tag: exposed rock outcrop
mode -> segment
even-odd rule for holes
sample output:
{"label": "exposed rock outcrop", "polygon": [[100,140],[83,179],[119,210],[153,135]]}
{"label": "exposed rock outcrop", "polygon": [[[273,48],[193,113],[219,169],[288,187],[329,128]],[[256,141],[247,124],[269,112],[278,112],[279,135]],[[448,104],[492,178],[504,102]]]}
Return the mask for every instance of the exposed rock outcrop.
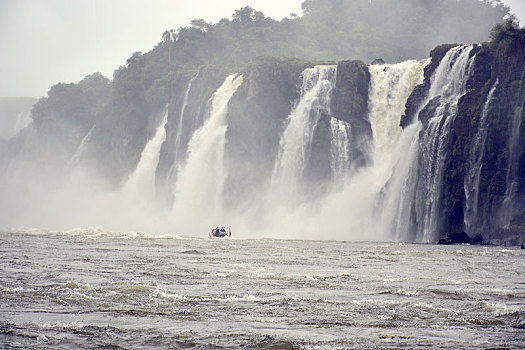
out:
{"label": "exposed rock outcrop", "polygon": [[334,117],[344,121],[351,125],[350,148],[352,151],[352,158],[353,168],[358,168],[365,165],[369,160],[367,155],[372,137],[372,131],[370,123],[368,119],[368,95],[370,80],[370,74],[365,64],[360,61],[342,61],[337,64],[337,70],[336,87],[334,90],[331,109]]}
{"label": "exposed rock outcrop", "polygon": [[471,240],[468,234],[464,232],[455,232],[447,234],[444,238],[439,239],[438,244],[446,245],[461,244],[471,244]]}

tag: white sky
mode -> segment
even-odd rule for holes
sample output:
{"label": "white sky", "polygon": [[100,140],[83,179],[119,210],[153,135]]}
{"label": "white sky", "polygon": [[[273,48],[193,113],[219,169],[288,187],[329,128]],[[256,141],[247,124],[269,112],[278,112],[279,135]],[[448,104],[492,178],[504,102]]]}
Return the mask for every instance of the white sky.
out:
{"label": "white sky", "polygon": [[[113,71],[121,65],[136,51],[148,52],[161,40],[162,32],[167,29],[175,29],[188,25],[192,19],[202,18],[209,22],[217,23],[222,17],[230,19],[233,11],[245,6],[250,6],[277,20],[287,16],[291,13],[302,14],[300,3],[304,0],[0,0],[0,96],[26,96],[41,97],[46,95],[50,87],[59,82],[77,82],[85,76],[98,71],[112,79]],[[504,0],[518,17],[525,18],[525,0]]]}

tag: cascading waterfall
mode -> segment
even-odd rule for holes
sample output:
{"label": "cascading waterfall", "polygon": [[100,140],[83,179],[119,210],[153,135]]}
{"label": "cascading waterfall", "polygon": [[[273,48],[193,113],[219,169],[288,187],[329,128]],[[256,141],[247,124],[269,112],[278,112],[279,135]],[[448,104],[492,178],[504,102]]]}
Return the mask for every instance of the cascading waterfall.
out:
{"label": "cascading waterfall", "polygon": [[403,130],[400,126],[400,119],[405,111],[405,106],[408,98],[415,86],[423,82],[423,70],[430,60],[419,61],[411,60],[392,65],[373,65],[368,67],[371,75],[371,80],[369,92],[369,119],[371,124],[373,136],[373,161],[377,170],[384,174],[381,182],[384,182],[384,177],[388,178],[391,172],[396,153],[394,151],[401,135]]}
{"label": "cascading waterfall", "polygon": [[371,78],[369,92],[369,114],[373,135],[372,166],[367,170],[370,186],[373,190],[373,200],[377,212],[371,215],[376,218],[373,224],[375,237],[390,237],[394,230],[395,234],[403,228],[398,224],[404,222],[400,220],[399,202],[406,196],[405,183],[409,170],[416,158],[417,144],[413,139],[417,134],[412,126],[404,130],[400,126],[400,118],[404,113],[407,100],[416,85],[421,84],[424,78],[423,71],[429,60],[419,61],[412,60],[392,65],[373,65],[369,67]]}
{"label": "cascading waterfall", "polygon": [[166,138],[166,132],[165,127],[168,117],[168,109],[167,106],[160,124],[157,128],[154,136],[149,140],[144,149],[135,170],[128,178],[123,187],[123,192],[129,194],[133,194],[150,199],[154,198],[155,188],[155,175],[159,160],[161,147]]}
{"label": "cascading waterfall", "polygon": [[494,93],[499,83],[497,79],[489,92],[486,101],[483,106],[482,112],[479,119],[477,131],[473,138],[469,156],[468,169],[464,182],[464,187],[466,199],[465,206],[465,227],[468,232],[477,232],[477,228],[480,224],[478,220],[482,220],[478,216],[480,178],[483,165],[483,161],[485,154],[486,141],[488,136],[489,126],[488,114],[490,105],[492,101]]}
{"label": "cascading waterfall", "polygon": [[[209,226],[221,221],[222,213],[222,206],[221,199],[223,184],[226,176],[223,161],[227,120],[228,103],[235,92],[242,83],[243,79],[242,75],[233,74],[228,76],[211,98],[211,105],[209,117],[201,127],[194,132],[188,145],[188,156],[185,164],[179,174],[175,188],[175,201],[173,207],[173,215],[177,220],[178,226],[184,229],[194,229],[198,227],[207,231]],[[207,222],[203,223],[201,218],[206,218]],[[204,227],[199,227],[201,223]]]}
{"label": "cascading waterfall", "polygon": [[93,126],[83,138],[80,143],[72,157],[69,160],[66,165],[68,168],[74,165],[80,158],[85,149],[86,145],[90,138],[92,133],[96,126],[97,125],[93,125]]}
{"label": "cascading waterfall", "polygon": [[459,46],[449,50],[441,61],[432,78],[428,97],[421,109],[429,104],[435,104],[433,114],[424,127],[420,141],[420,153],[419,182],[415,190],[415,200],[417,220],[419,226],[418,231],[422,233],[422,241],[427,242],[431,241],[434,235],[440,228],[442,189],[445,160],[448,154],[448,147],[450,140],[451,127],[457,112],[458,101],[466,92],[466,83],[475,58],[470,56],[473,46]]}
{"label": "cascading waterfall", "polygon": [[[299,215],[292,215],[293,222],[306,226],[302,231],[303,236],[316,237],[319,233],[309,227],[322,228],[323,232],[340,232],[340,238],[348,237],[349,233],[353,239],[375,240],[380,239],[392,239],[391,234],[396,201],[400,198],[397,191],[401,188],[404,178],[400,170],[410,167],[411,162],[406,158],[407,142],[410,146],[414,134],[412,126],[404,131],[400,126],[400,119],[405,110],[405,105],[410,94],[416,85],[422,83],[424,67],[428,64],[428,60],[423,61],[409,61],[392,65],[370,65],[369,108],[368,116],[373,130],[373,143],[369,150],[372,154],[371,163],[367,166],[349,174],[341,191],[335,192],[322,199],[313,211],[305,210]],[[405,134],[410,131],[410,138]]]}
{"label": "cascading waterfall", "polygon": [[331,93],[335,85],[336,72],[337,66],[317,66],[305,69],[302,73],[302,83],[300,91],[300,99],[288,117],[288,124],[281,138],[279,152],[272,178],[272,185],[283,198],[295,200],[301,195],[300,185],[303,179],[303,173],[307,163],[310,152],[313,134],[318,122],[322,115],[330,115],[330,105]]}
{"label": "cascading waterfall", "polygon": [[501,207],[499,216],[501,222],[501,226],[508,228],[510,226],[513,215],[514,202],[516,193],[518,190],[519,183],[517,179],[518,165],[518,145],[521,126],[524,114],[525,92],[525,86],[524,82],[525,76],[525,70],[524,68],[520,80],[520,86],[518,92],[516,107],[512,116],[511,131],[510,138],[508,144],[508,152],[506,182],[506,189],[504,199]]}

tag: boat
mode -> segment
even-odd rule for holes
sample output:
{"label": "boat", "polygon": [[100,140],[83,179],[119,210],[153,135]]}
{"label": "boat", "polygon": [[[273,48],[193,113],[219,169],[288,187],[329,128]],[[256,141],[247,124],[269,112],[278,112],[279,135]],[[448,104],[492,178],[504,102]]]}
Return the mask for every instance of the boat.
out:
{"label": "boat", "polygon": [[231,230],[229,227],[225,227],[223,226],[219,228],[218,225],[215,229],[214,227],[209,234],[209,237],[213,239],[216,238],[222,238],[231,237]]}

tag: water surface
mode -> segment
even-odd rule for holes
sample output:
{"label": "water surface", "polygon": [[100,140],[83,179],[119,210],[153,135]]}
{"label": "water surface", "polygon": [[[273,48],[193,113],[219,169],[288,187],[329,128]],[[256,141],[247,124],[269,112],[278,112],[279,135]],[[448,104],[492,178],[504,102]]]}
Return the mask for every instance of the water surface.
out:
{"label": "water surface", "polygon": [[361,243],[326,241],[254,240],[190,238],[174,236],[153,236],[137,233],[112,233],[96,229],[49,233],[36,231],[0,234],[0,347],[5,348],[185,348],[263,348],[331,349],[336,348],[511,348],[523,348],[525,341],[525,252],[517,248],[477,246],[445,246],[391,243]]}

